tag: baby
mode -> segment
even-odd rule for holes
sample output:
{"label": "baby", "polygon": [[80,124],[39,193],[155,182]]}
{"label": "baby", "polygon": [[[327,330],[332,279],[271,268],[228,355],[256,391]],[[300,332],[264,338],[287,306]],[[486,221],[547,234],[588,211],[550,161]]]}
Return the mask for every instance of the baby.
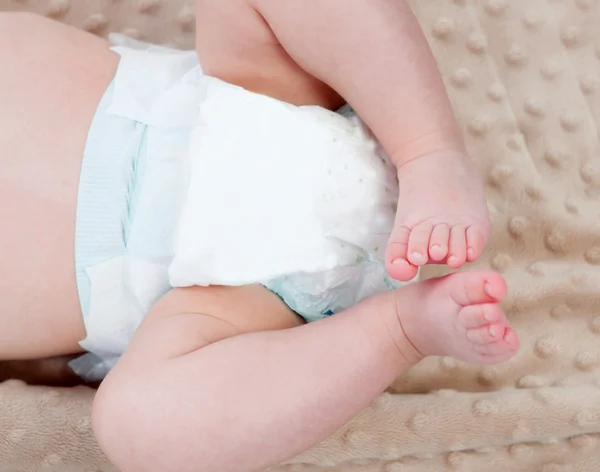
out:
{"label": "baby", "polygon": [[[504,280],[493,272],[464,272],[383,292],[310,324],[263,284],[172,287],[164,275],[173,255],[170,250],[178,215],[171,211],[186,191],[179,164],[184,161],[201,97],[202,72],[224,83],[298,106],[315,106],[335,111],[348,102],[381,143],[399,178],[397,212],[385,253],[384,266],[391,279],[410,282],[425,263],[444,263],[455,269],[480,256],[491,230],[481,182],[465,150],[434,62],[407,4],[400,0],[332,1],[302,0],[229,0],[225,2],[197,1],[197,49],[201,71],[195,53],[138,49],[134,43],[111,50],[105,41],[51,21],[24,14],[0,14],[0,53],[4,71],[0,76],[0,141],[1,145],[0,213],[6,229],[0,240],[5,253],[0,288],[3,310],[0,359],[26,359],[89,351],[99,362],[118,352],[118,361],[101,385],[93,407],[93,429],[106,455],[123,471],[259,471],[302,452],[334,432],[424,356],[448,355],[475,364],[501,363],[514,355],[519,343],[499,305],[507,290]],[[119,324],[119,329],[107,334],[102,326]]]}

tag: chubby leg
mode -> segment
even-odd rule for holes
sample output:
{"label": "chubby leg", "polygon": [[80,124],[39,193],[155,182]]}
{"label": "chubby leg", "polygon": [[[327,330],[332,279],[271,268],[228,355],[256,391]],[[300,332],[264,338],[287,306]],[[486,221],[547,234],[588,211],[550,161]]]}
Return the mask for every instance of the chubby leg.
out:
{"label": "chubby leg", "polygon": [[[497,303],[507,294],[504,279],[492,272],[457,273],[440,279],[413,284],[394,292],[379,295],[328,319],[301,326],[278,298],[261,288],[196,289],[174,292],[158,304],[142,325],[128,350],[99,390],[93,410],[93,428],[106,454],[123,471],[258,471],[292,457],[330,435],[364,408],[399,375],[427,355],[447,355],[478,364],[499,363],[513,356],[518,347],[518,340]],[[168,418],[168,429],[159,426]]]}
{"label": "chubby leg", "polygon": [[3,257],[0,266],[0,359],[38,358],[76,352],[80,350],[77,342],[85,336],[76,288],[74,261],[74,227],[80,166],[88,130],[98,102],[114,74],[118,59],[103,40],[69,27],[34,15],[21,13],[0,13],[0,177],[0,245]]}

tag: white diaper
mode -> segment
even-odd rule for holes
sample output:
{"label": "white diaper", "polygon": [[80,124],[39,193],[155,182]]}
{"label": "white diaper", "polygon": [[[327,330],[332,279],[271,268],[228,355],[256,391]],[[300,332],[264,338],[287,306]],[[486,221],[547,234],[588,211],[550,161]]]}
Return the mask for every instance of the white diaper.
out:
{"label": "white diaper", "polygon": [[173,232],[187,183],[185,167],[189,135],[195,122],[202,89],[199,85],[202,73],[194,51],[182,51],[149,45],[118,36],[113,36],[114,49],[121,57],[115,77],[102,98],[90,128],[82,162],[79,190],[75,242],[76,273],[80,301],[87,337],[79,343],[89,353],[73,361],[71,366],[80,375],[89,380],[101,379],[121,356],[139,325],[157,299],[171,289],[168,278],[168,269],[173,253]]}
{"label": "white diaper", "polygon": [[80,344],[89,353],[73,362],[72,367],[87,380],[101,379],[119,359],[149,309],[163,295],[176,286],[264,284],[309,322],[329,316],[369,296],[399,286],[387,276],[382,259],[394,219],[398,192],[395,169],[360,120],[314,107],[296,107],[204,76],[193,51],[183,52],[114,37],[121,60],[115,77],[102,99],[90,129],[82,165],[76,227],[76,265],[79,294],[87,336]]}
{"label": "white diaper", "polygon": [[393,226],[398,195],[396,171],[379,145],[359,119],[347,118],[319,107],[296,107],[206,76],[202,81],[204,99],[200,106],[197,122],[191,134],[188,156],[189,185],[177,230],[174,258],[169,270],[171,284],[175,286],[263,284],[281,296],[288,305],[308,320],[315,320],[342,310],[375,293],[392,289],[400,285],[387,276],[383,261],[387,241]]}

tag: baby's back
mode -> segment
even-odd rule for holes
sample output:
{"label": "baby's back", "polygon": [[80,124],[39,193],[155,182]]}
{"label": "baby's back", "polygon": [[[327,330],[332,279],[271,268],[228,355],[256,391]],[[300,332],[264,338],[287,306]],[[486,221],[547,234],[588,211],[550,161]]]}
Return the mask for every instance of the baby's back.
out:
{"label": "baby's back", "polygon": [[209,0],[198,0],[197,5],[197,37],[196,44],[201,64],[206,74],[243,87],[249,90],[260,93],[297,105],[318,105],[331,109],[338,109],[343,103],[343,99],[329,87],[305,71],[289,56],[263,18],[252,6],[248,0],[231,0],[220,2]]}

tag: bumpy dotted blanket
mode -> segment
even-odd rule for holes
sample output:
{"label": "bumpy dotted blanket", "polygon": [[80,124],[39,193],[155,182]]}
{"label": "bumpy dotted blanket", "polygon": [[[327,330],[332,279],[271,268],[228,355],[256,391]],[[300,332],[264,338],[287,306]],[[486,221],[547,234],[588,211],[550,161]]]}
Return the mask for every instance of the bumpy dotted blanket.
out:
{"label": "bumpy dotted blanket", "polygon": [[[473,367],[448,358],[429,358],[396,382],[392,389],[330,439],[277,471],[347,470],[401,472],[457,470],[516,471],[600,471],[600,160],[597,122],[600,116],[600,7],[597,0],[412,0],[412,5],[435,53],[469,148],[485,175],[494,230],[488,249],[478,266],[490,266],[506,275],[511,293],[504,307],[522,338],[522,352],[511,362],[495,367]],[[113,471],[98,449],[90,431],[89,413],[94,391],[84,387],[65,389],[30,387],[14,380],[0,384],[0,471]],[[0,10],[27,10],[47,15],[102,36],[117,30],[145,40],[184,47],[193,47],[194,12],[192,0],[0,0]]]}

